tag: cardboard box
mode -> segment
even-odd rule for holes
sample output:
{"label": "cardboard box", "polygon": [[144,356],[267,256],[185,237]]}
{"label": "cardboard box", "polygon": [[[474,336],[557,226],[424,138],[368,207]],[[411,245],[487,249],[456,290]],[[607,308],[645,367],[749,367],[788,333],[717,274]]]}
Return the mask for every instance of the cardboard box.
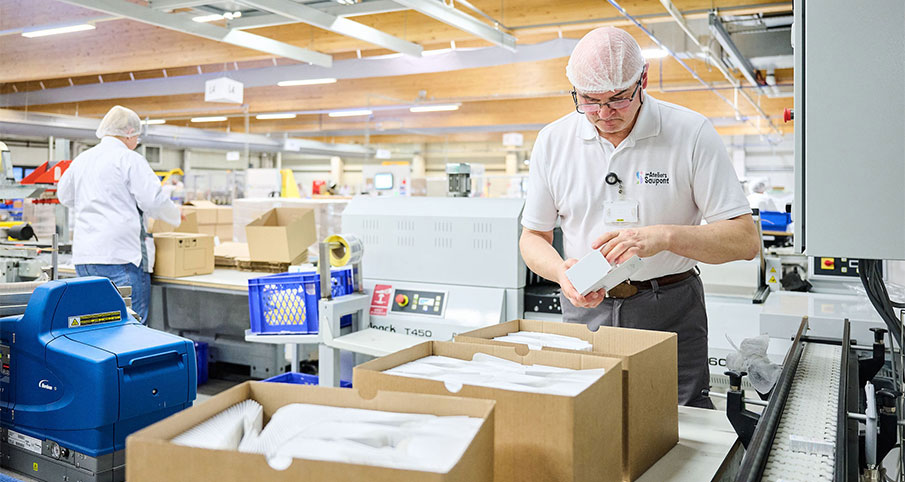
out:
{"label": "cardboard box", "polygon": [[202,234],[208,235],[212,237],[217,235],[217,225],[198,225],[198,232]]}
{"label": "cardboard box", "polygon": [[199,232],[198,228],[197,217],[195,213],[184,214],[185,219],[181,221],[180,225],[177,227],[158,219],[151,219],[149,223],[149,233],[156,234],[170,232],[193,233],[197,233]]}
{"label": "cardboard box", "polygon": [[230,206],[217,206],[217,225],[228,225],[232,226],[233,222],[233,208]]}
{"label": "cardboard box", "polygon": [[295,263],[307,255],[307,248],[317,241],[315,223],[314,210],[306,208],[284,207],[279,207],[268,210],[245,227],[251,262]]}
{"label": "cardboard box", "polygon": [[[387,356],[367,362],[354,368],[353,385],[366,397],[381,390],[447,395],[496,400],[495,416],[494,481],[547,482],[622,481],[622,362],[617,358],[548,351],[534,351],[521,347],[431,341],[423,343]],[[451,393],[443,382],[387,374],[383,371],[426,356],[437,355],[471,360],[475,353],[484,353],[525,364],[537,364],[577,369],[604,368],[606,373],[576,397],[522,392],[474,386],[463,386],[457,393]]]}
{"label": "cardboard box", "polygon": [[193,212],[197,214],[197,220],[199,225],[214,225],[218,224],[218,206],[209,201],[201,200],[196,200],[190,201],[182,208],[184,213]]}
{"label": "cardboard box", "polygon": [[[215,396],[204,403],[183,411],[129,436],[126,442],[126,480],[134,482],[188,481],[246,482],[255,480],[273,482],[320,481],[345,482],[380,481],[419,482],[490,482],[493,476],[493,445],[494,409],[491,401],[402,393],[382,392],[370,399],[363,397],[354,389],[317,387],[277,383],[245,382]],[[172,444],[171,439],[233,405],[248,399],[254,399],[263,405],[265,424],[279,407],[292,403],[304,403],[398,412],[479,417],[485,420],[471,444],[450,472],[443,474],[331,462],[295,459],[285,471],[271,469],[263,455],[223,450],[198,449]]]}
{"label": "cardboard box", "polygon": [[215,231],[216,235],[221,243],[226,242],[233,242],[233,225],[231,224],[225,225],[219,224],[215,226]]}
{"label": "cardboard box", "polygon": [[156,251],[156,258],[154,270],[154,275],[170,277],[178,277],[212,273],[214,269],[214,246],[213,237],[202,234],[176,233],[161,233],[154,236]]}
{"label": "cardboard box", "polygon": [[[624,480],[636,479],[665,454],[678,442],[677,373],[677,336],[673,333],[602,326],[597,332],[592,332],[583,324],[526,320],[515,320],[509,322],[490,326],[455,336],[457,342],[527,347],[523,345],[494,341],[493,338],[520,331],[543,332],[579,338],[592,343],[592,354],[620,358],[622,362],[623,378],[624,437]],[[551,348],[543,348],[548,351],[588,354],[590,352]]]}

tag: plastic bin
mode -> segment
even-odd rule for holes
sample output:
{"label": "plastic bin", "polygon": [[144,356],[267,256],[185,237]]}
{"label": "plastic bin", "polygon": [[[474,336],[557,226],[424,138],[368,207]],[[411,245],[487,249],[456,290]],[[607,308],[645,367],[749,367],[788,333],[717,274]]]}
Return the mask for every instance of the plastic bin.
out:
{"label": "plastic bin", "polygon": [[[282,374],[264,380],[264,382],[284,383],[308,385],[319,385],[319,376],[293,372],[289,372]],[[340,387],[345,388],[352,388],[352,383],[345,380],[340,380]]]}
{"label": "plastic bin", "polygon": [[764,211],[760,211],[761,222],[762,230],[769,231],[787,231],[788,226],[791,222],[791,214],[784,212]]}
{"label": "plastic bin", "polygon": [[[285,273],[248,280],[250,326],[252,333],[272,333],[317,334],[319,329],[318,304],[320,297],[320,278],[317,272],[305,272],[301,273]],[[336,297],[349,294],[355,291],[353,274],[350,268],[331,270],[332,296]],[[346,315],[341,320],[341,326],[351,325],[351,315]]]}
{"label": "plastic bin", "polygon": [[208,381],[209,373],[209,368],[208,364],[209,356],[209,350],[207,342],[199,342],[195,341],[194,344],[196,358],[197,374],[197,385],[202,385]]}

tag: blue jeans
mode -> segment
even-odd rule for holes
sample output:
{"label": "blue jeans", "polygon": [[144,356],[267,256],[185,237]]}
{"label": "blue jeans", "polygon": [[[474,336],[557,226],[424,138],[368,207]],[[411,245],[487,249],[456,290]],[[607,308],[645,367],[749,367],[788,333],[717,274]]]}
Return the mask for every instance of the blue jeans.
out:
{"label": "blue jeans", "polygon": [[150,296],[150,274],[132,264],[109,265],[101,264],[75,265],[77,275],[81,277],[86,276],[96,276],[108,278],[118,287],[131,286],[132,290],[132,308],[139,316],[142,323],[147,324]]}

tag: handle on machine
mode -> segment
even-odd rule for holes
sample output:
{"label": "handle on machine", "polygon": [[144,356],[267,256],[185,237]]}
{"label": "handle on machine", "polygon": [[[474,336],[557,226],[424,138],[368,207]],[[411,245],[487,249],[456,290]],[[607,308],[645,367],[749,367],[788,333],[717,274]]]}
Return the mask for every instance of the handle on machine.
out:
{"label": "handle on machine", "polygon": [[157,363],[163,362],[171,358],[180,358],[182,354],[175,350],[168,351],[135,358],[129,362],[130,367],[135,367]]}

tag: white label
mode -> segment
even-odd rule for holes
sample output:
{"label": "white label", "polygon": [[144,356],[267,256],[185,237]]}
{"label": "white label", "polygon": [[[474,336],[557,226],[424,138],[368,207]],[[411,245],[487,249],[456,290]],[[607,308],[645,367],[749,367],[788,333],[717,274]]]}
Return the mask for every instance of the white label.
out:
{"label": "white label", "polygon": [[8,430],[8,440],[11,445],[24,449],[39,455],[42,453],[42,442],[38,439],[12,430]]}
{"label": "white label", "polygon": [[240,152],[238,151],[228,151],[226,154],[226,160],[229,161],[236,161],[240,160]]}

